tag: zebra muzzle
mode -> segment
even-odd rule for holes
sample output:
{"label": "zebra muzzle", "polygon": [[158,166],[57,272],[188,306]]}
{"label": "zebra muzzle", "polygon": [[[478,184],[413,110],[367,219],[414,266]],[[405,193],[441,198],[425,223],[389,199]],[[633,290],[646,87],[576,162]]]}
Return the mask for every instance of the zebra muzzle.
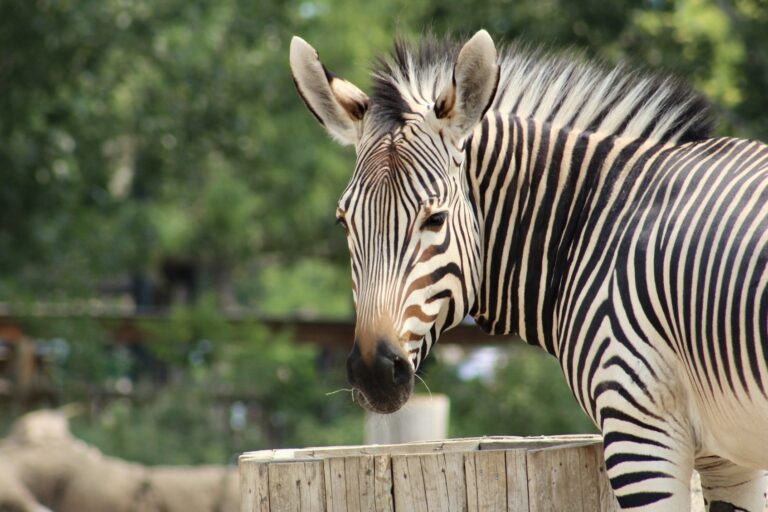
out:
{"label": "zebra muzzle", "polygon": [[364,357],[357,339],[347,360],[347,375],[350,385],[361,395],[359,402],[365,408],[378,413],[393,413],[403,406],[410,396],[413,388],[414,372],[412,366],[400,348],[386,340],[380,339],[368,358]]}

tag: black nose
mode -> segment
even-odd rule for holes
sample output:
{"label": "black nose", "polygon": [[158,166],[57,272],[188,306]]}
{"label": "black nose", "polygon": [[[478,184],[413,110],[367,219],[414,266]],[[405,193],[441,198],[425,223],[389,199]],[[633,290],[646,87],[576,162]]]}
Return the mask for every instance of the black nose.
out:
{"label": "black nose", "polygon": [[407,398],[411,391],[414,372],[410,363],[394,344],[382,339],[378,341],[372,361],[366,361],[363,357],[357,340],[347,360],[347,375],[350,385],[363,392],[371,404],[381,410],[396,410]]}
{"label": "black nose", "polygon": [[392,384],[396,386],[401,386],[410,382],[412,374],[412,368],[408,361],[397,352],[393,348],[390,344],[384,341],[380,341],[377,348],[375,363],[375,372],[382,376],[383,379],[389,379]]}

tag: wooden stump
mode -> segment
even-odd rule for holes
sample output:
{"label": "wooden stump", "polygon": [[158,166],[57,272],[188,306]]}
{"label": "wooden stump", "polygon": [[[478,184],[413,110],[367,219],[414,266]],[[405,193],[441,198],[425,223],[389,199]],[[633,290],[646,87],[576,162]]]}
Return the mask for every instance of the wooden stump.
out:
{"label": "wooden stump", "polygon": [[300,511],[312,512],[361,511],[391,512],[398,511],[461,511],[472,512],[569,510],[575,512],[613,512],[618,509],[605,474],[600,437],[591,435],[545,437],[493,437],[388,445],[312,448],[293,450],[273,450],[245,453],[240,457],[242,512],[267,512]]}

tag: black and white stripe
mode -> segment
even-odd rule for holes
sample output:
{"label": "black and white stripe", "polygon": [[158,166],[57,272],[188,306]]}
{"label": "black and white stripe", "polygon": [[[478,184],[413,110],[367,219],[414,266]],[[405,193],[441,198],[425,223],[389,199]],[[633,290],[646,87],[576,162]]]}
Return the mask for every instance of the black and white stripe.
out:
{"label": "black and white stripe", "polygon": [[[464,215],[446,217],[446,227],[426,225],[429,218],[449,210],[461,211],[467,196],[455,180],[446,179],[444,165],[451,160],[451,151],[444,142],[424,132],[417,126],[405,126],[373,140],[371,145],[361,144],[355,173],[339,202],[337,213],[347,229],[352,265],[353,286],[358,319],[358,330],[376,330],[375,322],[388,318],[416,368],[442,330],[461,321],[467,313],[473,299],[470,290],[478,287],[479,273],[471,269],[470,261],[478,261],[480,250],[472,212],[464,207]],[[434,168],[442,169],[444,176],[435,176]]]}
{"label": "black and white stripe", "polygon": [[[339,206],[342,215],[355,211],[350,240],[358,316],[374,324],[386,316],[410,351],[419,343],[416,367],[441,331],[457,323],[468,310],[488,333],[515,333],[558,358],[575,397],[604,433],[607,472],[622,509],[678,511],[690,507],[688,483],[693,468],[701,470],[706,500],[724,509],[762,511],[768,464],[768,146],[753,141],[709,137],[710,117],[705,100],[674,79],[644,76],[620,66],[610,69],[575,57],[512,45],[500,54],[498,74],[478,83],[495,91],[489,109],[468,135],[447,128],[441,112],[473,96],[456,85],[462,61],[469,54],[481,64],[493,57],[487,45],[468,48],[478,35],[463,47],[429,38],[415,48],[399,42],[392,57],[379,62],[374,72],[374,90],[359,128],[357,168]],[[447,226],[431,239],[415,233],[429,201],[448,213]],[[429,307],[439,296],[440,308]]]}

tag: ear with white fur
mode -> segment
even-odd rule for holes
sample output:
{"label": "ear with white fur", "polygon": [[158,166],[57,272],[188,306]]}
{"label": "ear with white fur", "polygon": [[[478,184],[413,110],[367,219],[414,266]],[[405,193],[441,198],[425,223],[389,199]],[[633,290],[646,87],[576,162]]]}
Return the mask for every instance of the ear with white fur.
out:
{"label": "ear with white fur", "polygon": [[465,138],[482,118],[489,107],[495,95],[498,84],[500,67],[497,63],[497,52],[492,39],[486,30],[480,30],[463,46],[455,63],[452,82],[439,95],[435,103],[434,111],[437,118],[444,120],[456,138]]}
{"label": "ear with white fur", "polygon": [[301,97],[311,112],[333,137],[343,144],[356,144],[359,139],[363,117],[368,107],[368,97],[359,89],[351,83],[336,76],[325,68],[319,59],[318,51],[301,38],[294,36],[290,46],[290,65],[295,85]]}

